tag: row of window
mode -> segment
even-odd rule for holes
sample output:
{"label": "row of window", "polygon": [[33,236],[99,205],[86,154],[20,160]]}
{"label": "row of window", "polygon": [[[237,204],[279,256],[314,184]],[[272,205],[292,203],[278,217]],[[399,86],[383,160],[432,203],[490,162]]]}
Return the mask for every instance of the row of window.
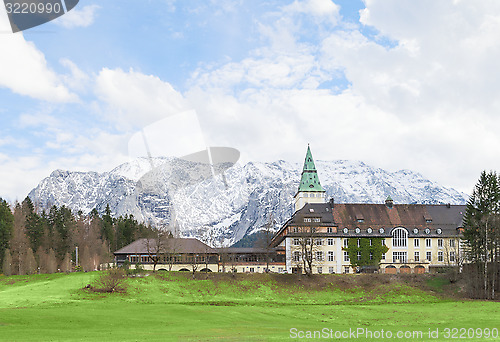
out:
{"label": "row of window", "polygon": [[[393,238],[393,247],[407,247],[406,241],[402,244]],[[428,249],[432,247],[432,239],[426,237],[425,241],[425,245]],[[449,248],[456,248],[456,239],[449,239]],[[293,245],[297,246],[301,244],[301,238],[293,238]],[[441,249],[444,245],[444,239],[437,239],[437,246]],[[323,245],[323,239],[314,239],[314,244],[319,246]],[[414,240],[414,247],[420,247],[420,239],[416,238]],[[334,238],[327,238],[327,245],[334,245]],[[349,239],[343,239],[343,247],[347,248]],[[303,240],[306,245],[311,245],[311,239]],[[360,247],[360,239],[357,239],[357,246]],[[382,239],[382,245],[385,245],[385,239]],[[372,246],[372,239],[369,239],[370,246]]]}
{"label": "row of window", "polygon": [[[407,262],[407,252],[393,252],[393,260],[392,262],[396,263],[398,262],[403,263]],[[315,261],[324,261],[324,255],[323,251],[316,251],[315,256]],[[301,251],[293,251],[293,261],[297,262],[301,261]],[[455,251],[449,251],[449,262],[456,262],[456,255]],[[334,261],[334,251],[327,251],[327,261]],[[443,251],[438,251],[437,258],[438,262],[444,262],[444,255]],[[420,252],[416,251],[414,254],[414,262],[420,262]],[[345,262],[350,262],[349,256],[347,251],[343,251],[343,258]],[[426,252],[426,260],[431,262],[432,258],[432,252]],[[361,260],[361,252],[357,252],[357,260]],[[373,260],[373,255],[370,251],[370,260]],[[385,254],[382,254],[382,260],[385,260]]]}

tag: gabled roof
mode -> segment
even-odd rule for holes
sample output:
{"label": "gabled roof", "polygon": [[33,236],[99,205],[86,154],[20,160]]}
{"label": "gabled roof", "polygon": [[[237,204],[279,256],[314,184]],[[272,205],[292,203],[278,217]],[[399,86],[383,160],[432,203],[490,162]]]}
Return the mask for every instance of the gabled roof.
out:
{"label": "gabled roof", "polygon": [[298,190],[298,192],[305,191],[322,192],[326,192],[321,185],[319,179],[310,148],[308,145],[301,178]]}
{"label": "gabled roof", "polygon": [[[164,243],[165,247],[159,252],[186,254],[217,253],[217,250],[194,238],[166,238]],[[150,239],[142,238],[114,252],[115,255],[120,254],[148,254],[148,246],[150,252],[153,253],[156,251],[156,239],[152,238]]]}

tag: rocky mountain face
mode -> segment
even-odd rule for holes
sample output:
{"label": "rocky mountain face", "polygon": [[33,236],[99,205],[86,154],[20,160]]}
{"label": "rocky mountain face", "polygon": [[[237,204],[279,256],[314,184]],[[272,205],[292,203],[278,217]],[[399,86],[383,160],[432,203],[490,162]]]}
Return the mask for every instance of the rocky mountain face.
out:
{"label": "rocky mountain face", "polygon": [[[167,229],[175,229],[180,235],[199,238],[213,245],[230,244],[261,229],[272,219],[276,229],[292,216],[292,199],[298,187],[302,165],[279,161],[272,163],[251,162],[244,165],[237,164],[225,169],[224,174],[213,173],[209,166],[172,158],[155,158],[152,166],[149,160],[140,158],[121,165],[109,172],[73,172],[56,170],[29,193],[29,197],[42,208],[65,205],[73,210],[88,213],[95,207],[102,214],[108,203],[115,216],[131,214],[137,219]],[[426,179],[420,174],[407,170],[391,172],[369,166],[361,162],[340,160],[336,161],[317,161],[316,165],[321,182],[329,197],[333,197],[336,203],[383,203],[389,194],[396,203],[455,204],[465,204],[467,195],[450,188],[446,188]]]}

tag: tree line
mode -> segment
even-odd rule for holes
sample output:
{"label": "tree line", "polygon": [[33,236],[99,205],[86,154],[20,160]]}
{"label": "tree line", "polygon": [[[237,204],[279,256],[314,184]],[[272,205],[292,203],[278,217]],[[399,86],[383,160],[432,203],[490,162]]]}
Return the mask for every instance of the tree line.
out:
{"label": "tree line", "polygon": [[23,202],[11,205],[6,201],[0,198],[0,261],[1,271],[4,275],[64,272],[68,272],[76,269],[86,271],[99,269],[101,265],[113,261],[113,252],[131,243],[139,238],[153,235],[156,231],[151,227],[140,223],[131,215],[121,216],[117,218],[112,217],[109,205],[102,216],[95,209],[86,216],[81,211],[74,213],[66,206],[53,206],[48,210],[38,210],[28,196]]}

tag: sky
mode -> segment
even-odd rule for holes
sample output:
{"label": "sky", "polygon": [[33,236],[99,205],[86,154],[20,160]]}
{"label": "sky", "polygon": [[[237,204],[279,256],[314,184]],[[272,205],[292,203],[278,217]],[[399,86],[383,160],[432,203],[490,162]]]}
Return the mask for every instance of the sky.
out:
{"label": "sky", "polygon": [[457,0],[341,0],[232,1],[218,0],[81,0],[74,9],[56,20],[22,32],[12,33],[4,7],[0,5],[0,197],[11,201],[24,199],[30,190],[55,169],[106,172],[135,156],[141,134],[155,152],[176,155],[197,152],[205,146],[224,146],[239,149],[242,162],[253,161],[269,162],[280,160],[302,163],[309,143],[316,160],[357,160],[391,171],[409,168],[442,185],[470,193],[482,170],[500,170],[500,34],[500,2],[496,0],[461,1]]}

